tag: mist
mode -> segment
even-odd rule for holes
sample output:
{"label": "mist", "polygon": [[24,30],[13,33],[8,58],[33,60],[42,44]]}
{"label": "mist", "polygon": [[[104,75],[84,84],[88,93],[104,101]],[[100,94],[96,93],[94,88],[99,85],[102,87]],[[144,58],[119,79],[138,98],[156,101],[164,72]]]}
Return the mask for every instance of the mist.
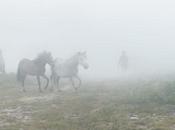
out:
{"label": "mist", "polygon": [[175,35],[175,0],[68,0],[0,0],[0,100],[0,130],[175,130]]}
{"label": "mist", "polygon": [[0,48],[2,49],[6,65],[7,72],[16,72],[18,62],[23,58],[35,58],[37,54],[44,50],[50,51],[54,58],[58,57],[66,59],[73,55],[79,51],[87,51],[88,61],[90,68],[86,71],[82,69],[80,75],[93,78],[97,77],[101,78],[114,77],[118,75],[117,64],[122,51],[125,50],[129,58],[129,72],[132,76],[138,74],[148,73],[152,74],[171,73],[175,71],[174,67],[175,63],[174,57],[175,53],[174,49],[175,47],[174,42],[175,20],[174,16],[175,10],[175,2],[172,0],[149,0],[145,1],[135,0],[130,1],[126,0],[119,1],[113,0],[91,0],[87,1],[77,0],[72,1],[68,0],[61,1],[59,0],[32,0],[28,1],[20,0],[8,0],[0,2]]}

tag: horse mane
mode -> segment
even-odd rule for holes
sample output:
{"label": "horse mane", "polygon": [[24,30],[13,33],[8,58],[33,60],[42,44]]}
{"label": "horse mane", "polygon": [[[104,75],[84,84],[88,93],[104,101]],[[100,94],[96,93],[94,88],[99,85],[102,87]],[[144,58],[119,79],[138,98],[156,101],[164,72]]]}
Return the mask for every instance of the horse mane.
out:
{"label": "horse mane", "polygon": [[78,55],[78,53],[75,54],[65,61],[70,62],[74,61],[75,57],[76,59]]}
{"label": "horse mane", "polygon": [[45,59],[47,54],[47,52],[45,51],[39,54],[38,55],[33,61],[35,62],[33,63],[40,64],[44,64],[45,63]]}

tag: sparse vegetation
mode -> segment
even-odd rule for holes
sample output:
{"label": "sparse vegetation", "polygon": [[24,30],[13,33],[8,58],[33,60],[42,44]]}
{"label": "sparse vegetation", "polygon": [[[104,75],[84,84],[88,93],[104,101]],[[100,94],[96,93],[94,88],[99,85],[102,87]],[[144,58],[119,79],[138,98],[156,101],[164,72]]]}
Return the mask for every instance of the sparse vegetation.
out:
{"label": "sparse vegetation", "polygon": [[27,93],[22,93],[19,85],[16,81],[15,74],[9,74],[7,75],[1,75],[0,80],[0,100],[1,98],[0,107],[0,130],[175,130],[175,80],[164,80],[160,79],[152,80],[146,80],[118,81],[92,82],[85,83],[77,92],[71,87],[69,89],[59,92],[47,90],[39,94],[36,84],[30,83],[32,79],[27,82]]}

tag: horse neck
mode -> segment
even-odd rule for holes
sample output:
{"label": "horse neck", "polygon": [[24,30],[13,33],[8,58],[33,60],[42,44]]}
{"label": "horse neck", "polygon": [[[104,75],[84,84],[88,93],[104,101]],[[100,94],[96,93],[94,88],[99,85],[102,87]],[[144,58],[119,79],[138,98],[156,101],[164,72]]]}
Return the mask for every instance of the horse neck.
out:
{"label": "horse neck", "polygon": [[71,65],[73,67],[78,67],[79,63],[78,60],[78,56],[76,55],[67,60],[67,64]]}
{"label": "horse neck", "polygon": [[34,60],[34,62],[37,66],[41,67],[45,67],[46,63],[45,61],[39,58],[38,58]]}

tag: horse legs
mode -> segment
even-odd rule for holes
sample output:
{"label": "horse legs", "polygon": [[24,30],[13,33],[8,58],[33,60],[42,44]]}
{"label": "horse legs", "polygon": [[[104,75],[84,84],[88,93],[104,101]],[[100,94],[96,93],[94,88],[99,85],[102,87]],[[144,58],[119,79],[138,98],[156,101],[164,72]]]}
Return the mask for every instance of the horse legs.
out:
{"label": "horse legs", "polygon": [[52,92],[54,90],[54,86],[56,83],[55,82],[55,78],[53,74],[50,76],[51,86],[52,87],[51,90]]}
{"label": "horse legs", "polygon": [[81,79],[77,76],[74,77],[79,81],[79,83],[78,87],[75,87],[74,80],[73,82],[73,77],[71,78],[70,79],[72,83],[72,85],[76,91],[79,87],[80,89],[81,83],[82,85]]}
{"label": "horse legs", "polygon": [[22,78],[21,83],[22,81],[23,92],[26,92],[25,87],[25,80],[26,76]]}
{"label": "horse legs", "polygon": [[45,79],[46,79],[47,83],[46,84],[45,89],[47,89],[49,84],[49,78],[45,75],[41,76]]}
{"label": "horse legs", "polygon": [[75,86],[74,81],[72,76],[70,79],[70,80],[74,89],[77,90],[77,88]]}
{"label": "horse legs", "polygon": [[37,76],[37,80],[39,87],[39,91],[42,92],[41,88],[40,77],[41,76]]}
{"label": "horse legs", "polygon": [[75,76],[79,81],[79,88],[82,84],[82,83],[81,79],[77,76]]}
{"label": "horse legs", "polygon": [[58,91],[61,91],[59,84],[60,80],[60,77],[59,76],[55,76],[54,80],[55,80],[57,88],[58,88]]}
{"label": "horse legs", "polygon": [[2,69],[3,74],[7,73],[5,71],[5,66],[3,64],[3,71]]}

